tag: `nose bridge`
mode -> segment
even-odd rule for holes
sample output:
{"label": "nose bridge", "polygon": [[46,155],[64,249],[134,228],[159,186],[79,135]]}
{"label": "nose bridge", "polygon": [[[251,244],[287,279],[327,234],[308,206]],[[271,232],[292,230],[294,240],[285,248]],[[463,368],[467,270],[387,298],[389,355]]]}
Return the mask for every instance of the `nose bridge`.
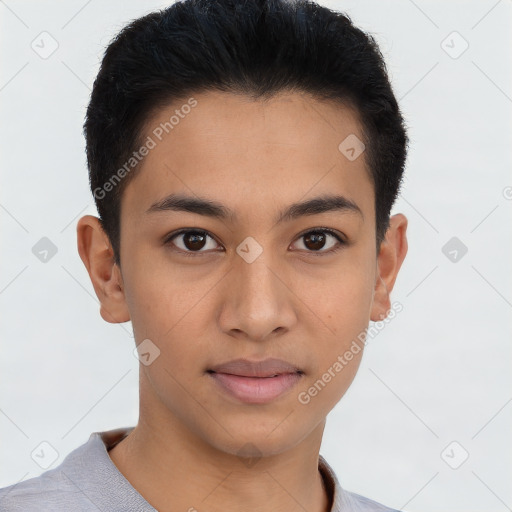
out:
{"label": "nose bridge", "polygon": [[250,339],[261,340],[279,328],[289,329],[295,320],[295,316],[290,298],[290,293],[285,284],[285,276],[281,276],[274,260],[269,251],[263,251],[255,260],[249,263],[237,255],[233,262],[231,276],[223,306],[222,329],[229,331],[243,331]]}
{"label": "nose bridge", "polygon": [[244,260],[238,261],[235,265],[234,271],[237,275],[237,279],[239,286],[238,302],[241,308],[246,310],[250,314],[251,318],[256,318],[258,313],[263,314],[266,309],[277,307],[283,294],[281,281],[276,277],[272,262],[268,251],[261,254],[255,261],[249,263]]}

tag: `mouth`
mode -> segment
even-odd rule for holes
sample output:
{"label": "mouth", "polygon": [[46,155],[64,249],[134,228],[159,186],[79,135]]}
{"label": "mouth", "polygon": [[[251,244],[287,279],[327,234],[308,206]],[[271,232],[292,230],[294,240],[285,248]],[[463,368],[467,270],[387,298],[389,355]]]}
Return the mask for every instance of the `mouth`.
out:
{"label": "mouth", "polygon": [[253,404],[263,404],[276,399],[294,387],[305,373],[294,365],[279,359],[269,359],[255,362],[239,359],[218,365],[206,371],[216,383],[221,391],[238,401]]}
{"label": "mouth", "polygon": [[270,358],[260,361],[251,361],[244,359],[238,359],[217,365],[207,370],[207,373],[219,373],[233,375],[243,377],[272,378],[285,374],[293,374],[297,373],[301,374],[305,373],[296,366],[286,361],[280,359]]}

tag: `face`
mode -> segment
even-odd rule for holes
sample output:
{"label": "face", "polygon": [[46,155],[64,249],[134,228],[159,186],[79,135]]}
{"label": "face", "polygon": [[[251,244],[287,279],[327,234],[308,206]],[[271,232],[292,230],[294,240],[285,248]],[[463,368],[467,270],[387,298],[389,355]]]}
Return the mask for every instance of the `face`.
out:
{"label": "face", "polygon": [[[317,101],[304,94],[282,93],[266,103],[227,93],[208,92],[192,96],[198,103],[181,115],[168,133],[159,129],[180,107],[181,103],[162,110],[147,123],[147,134],[155,143],[124,192],[121,211],[121,271],[114,269],[120,284],[118,292],[102,298],[103,317],[107,309],[131,320],[137,345],[146,340],[151,364],[141,366],[141,411],[162,422],[170,419],[210,446],[227,453],[236,453],[249,441],[263,454],[276,454],[297,445],[317,428],[350,386],[363,355],[361,336],[370,321],[381,319],[389,307],[389,294],[405,252],[404,241],[386,244],[380,261],[375,249],[374,189],[365,166],[364,152],[357,158],[349,158],[338,147],[348,136],[362,138],[361,127],[353,110],[335,103]],[[227,377],[211,369],[235,359],[261,361],[269,358],[282,359],[299,372],[264,379]],[[310,201],[309,208],[299,206]]]}

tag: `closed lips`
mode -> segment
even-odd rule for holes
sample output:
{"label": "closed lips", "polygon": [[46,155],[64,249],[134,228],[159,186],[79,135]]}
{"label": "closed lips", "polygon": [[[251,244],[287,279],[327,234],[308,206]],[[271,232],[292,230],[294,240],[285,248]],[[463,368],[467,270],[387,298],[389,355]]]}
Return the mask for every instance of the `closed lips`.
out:
{"label": "closed lips", "polygon": [[285,374],[304,373],[294,365],[280,359],[270,358],[260,361],[251,361],[244,359],[238,359],[217,365],[207,370],[208,373],[220,373],[234,375],[244,377],[270,378]]}

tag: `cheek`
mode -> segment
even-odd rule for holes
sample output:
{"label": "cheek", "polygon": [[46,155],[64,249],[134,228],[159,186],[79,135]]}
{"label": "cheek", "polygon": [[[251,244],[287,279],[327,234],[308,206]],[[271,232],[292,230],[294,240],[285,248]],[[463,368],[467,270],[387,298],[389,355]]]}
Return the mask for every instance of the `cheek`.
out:
{"label": "cheek", "polygon": [[363,353],[365,332],[369,322],[373,295],[373,284],[374,274],[372,268],[373,262],[369,249],[355,252],[350,258],[341,259],[337,270],[330,271],[330,279],[317,279],[317,287],[308,282],[304,287],[303,292],[306,303],[315,314],[315,322],[310,322],[311,326],[315,325],[319,329],[311,331],[310,338],[315,340],[314,348],[310,358],[311,366],[310,376],[302,389],[305,393],[304,400],[310,400],[314,408],[319,408],[327,412],[336,404],[346,391],[356,375]]}
{"label": "cheek", "polygon": [[164,345],[175,336],[175,333],[184,330],[194,330],[194,323],[190,321],[193,316],[197,322],[197,316],[205,295],[215,284],[214,276],[197,270],[197,268],[187,268],[183,266],[171,264],[169,260],[165,258],[165,252],[152,250],[147,254],[141,253],[133,255],[127,263],[126,272],[128,278],[125,282],[126,298],[137,342],[145,338],[158,340]]}
{"label": "cheek", "polygon": [[137,296],[136,303],[131,303],[131,315],[135,338],[139,342],[146,338],[151,339],[159,348],[166,360],[171,353],[173,366],[188,353],[193,357],[195,350],[199,351],[200,347],[201,333],[204,333],[204,326],[200,320],[207,318],[208,312],[203,309],[207,306],[207,301],[201,302],[204,293],[194,293],[189,290],[181,290],[180,286],[170,284],[166,285],[159,280],[159,287],[151,287],[147,280]]}
{"label": "cheek", "polygon": [[308,297],[309,303],[322,322],[315,322],[319,327],[322,323],[324,327],[315,332],[311,331],[310,339],[315,341],[309,356],[310,372],[297,397],[301,407],[306,407],[307,413],[316,416],[327,415],[343,396],[351,384],[358,370],[364,350],[364,334],[369,322],[370,308],[372,294],[365,282],[364,276],[352,273],[339,280],[332,280],[313,296]]}
{"label": "cheek", "polygon": [[340,259],[340,264],[329,269],[329,274],[304,277],[299,277],[301,284],[299,288],[300,298],[318,320],[318,325],[322,327],[321,334],[330,339],[331,343],[338,344],[344,341],[348,341],[355,336],[368,325],[373,297],[373,275],[371,263],[368,263],[368,256],[359,255],[355,254],[352,258]]}

